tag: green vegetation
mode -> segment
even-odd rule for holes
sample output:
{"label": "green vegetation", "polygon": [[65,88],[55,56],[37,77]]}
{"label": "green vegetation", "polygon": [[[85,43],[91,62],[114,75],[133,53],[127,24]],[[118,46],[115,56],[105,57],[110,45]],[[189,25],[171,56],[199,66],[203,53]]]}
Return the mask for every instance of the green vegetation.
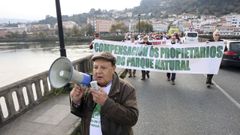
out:
{"label": "green vegetation", "polygon": [[[158,17],[162,17],[173,14],[192,13],[202,15],[202,14],[207,15],[213,15],[220,16],[231,13],[240,13],[240,4],[239,0],[142,0],[140,6],[135,8],[134,7],[134,12],[139,13],[152,13],[153,16]],[[161,11],[166,11],[164,12]]]}
{"label": "green vegetation", "polygon": [[139,24],[140,26],[140,32],[149,33],[149,32],[153,32],[153,28],[152,24],[149,23],[144,21],[141,21],[137,23],[136,28],[137,29],[139,29]]}
{"label": "green vegetation", "polygon": [[118,32],[122,33],[123,31],[123,33],[128,31],[128,27],[122,22],[118,22],[118,23],[111,26],[111,30],[110,31],[114,33],[118,33]]}

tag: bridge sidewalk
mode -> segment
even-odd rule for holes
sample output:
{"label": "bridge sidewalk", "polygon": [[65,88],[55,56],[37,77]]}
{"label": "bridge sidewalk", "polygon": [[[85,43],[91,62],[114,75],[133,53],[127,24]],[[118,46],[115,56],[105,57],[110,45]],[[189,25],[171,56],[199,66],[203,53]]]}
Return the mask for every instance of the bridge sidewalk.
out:
{"label": "bridge sidewalk", "polygon": [[[75,129],[79,124],[80,120],[80,118],[70,113],[69,98],[69,94],[62,94],[58,96],[52,96],[47,100],[36,106],[22,115],[1,128],[0,129],[0,135],[70,135]],[[118,69],[115,71],[119,74],[122,74],[124,70],[122,69]]]}
{"label": "bridge sidewalk", "polygon": [[80,119],[70,113],[69,99],[68,94],[64,94],[57,96],[53,96],[47,100],[25,113],[21,116],[16,119],[3,127],[0,130],[1,135],[55,135],[70,135],[77,125],[79,123]]}

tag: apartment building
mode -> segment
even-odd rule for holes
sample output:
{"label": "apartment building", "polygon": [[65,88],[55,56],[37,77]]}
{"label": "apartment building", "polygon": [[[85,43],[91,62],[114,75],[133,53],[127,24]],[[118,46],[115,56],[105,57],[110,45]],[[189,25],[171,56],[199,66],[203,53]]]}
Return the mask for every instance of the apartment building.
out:
{"label": "apartment building", "polygon": [[227,24],[232,25],[234,27],[240,28],[240,15],[235,14],[231,14],[226,16],[225,17]]}
{"label": "apartment building", "polygon": [[168,29],[168,23],[166,23],[159,21],[152,21],[151,23],[153,27],[153,31],[158,32],[166,32]]}
{"label": "apartment building", "polygon": [[[63,28],[68,29],[73,29],[74,27],[78,27],[78,24],[76,22],[72,21],[63,21],[62,24]],[[57,29],[58,25],[57,22],[54,26],[54,29]]]}
{"label": "apartment building", "polygon": [[96,19],[95,22],[95,23],[94,27],[96,32],[101,33],[109,33],[111,29],[111,27],[114,23],[114,21],[112,20]]}

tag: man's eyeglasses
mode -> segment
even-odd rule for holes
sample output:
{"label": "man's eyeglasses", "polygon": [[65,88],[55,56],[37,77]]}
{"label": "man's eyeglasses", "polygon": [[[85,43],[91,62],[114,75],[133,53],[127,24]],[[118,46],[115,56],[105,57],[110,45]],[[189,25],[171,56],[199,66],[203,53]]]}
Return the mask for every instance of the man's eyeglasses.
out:
{"label": "man's eyeglasses", "polygon": [[220,36],[220,34],[215,34],[215,36]]}

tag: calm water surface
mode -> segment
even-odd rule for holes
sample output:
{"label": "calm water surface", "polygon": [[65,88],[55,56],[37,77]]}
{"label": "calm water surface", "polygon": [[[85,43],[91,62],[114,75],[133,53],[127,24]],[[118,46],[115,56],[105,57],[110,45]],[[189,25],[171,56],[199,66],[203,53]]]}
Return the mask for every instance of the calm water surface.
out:
{"label": "calm water surface", "polygon": [[[57,46],[52,46],[52,47],[35,44],[29,45],[29,44],[23,47],[8,45],[1,45],[0,43],[0,87],[7,85],[39,73],[40,73],[49,69],[54,60],[60,57],[59,47]],[[87,45],[69,45],[67,46],[66,47],[67,57],[72,61],[80,58],[90,54],[93,52],[87,48]]]}

